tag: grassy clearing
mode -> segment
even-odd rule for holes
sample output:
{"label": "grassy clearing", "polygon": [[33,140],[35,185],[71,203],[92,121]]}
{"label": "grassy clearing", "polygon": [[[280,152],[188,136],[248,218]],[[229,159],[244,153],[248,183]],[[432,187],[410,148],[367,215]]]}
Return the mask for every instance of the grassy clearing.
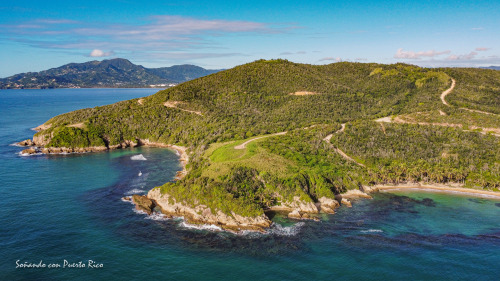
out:
{"label": "grassy clearing", "polygon": [[[286,177],[291,175],[293,170],[297,167],[293,162],[282,157],[271,153],[259,146],[260,143],[267,138],[263,138],[247,144],[245,149],[234,149],[234,147],[246,141],[247,140],[242,140],[234,142],[230,142],[222,144],[212,144],[202,157],[210,159],[210,166],[203,170],[202,175],[211,178],[216,179],[229,174],[232,168],[239,166],[262,170],[280,177]],[[281,136],[275,136],[278,138]]]}

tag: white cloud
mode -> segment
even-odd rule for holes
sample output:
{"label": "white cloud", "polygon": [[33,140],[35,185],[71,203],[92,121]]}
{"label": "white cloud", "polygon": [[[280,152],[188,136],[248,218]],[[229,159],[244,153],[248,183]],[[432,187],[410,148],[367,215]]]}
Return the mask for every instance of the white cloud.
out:
{"label": "white cloud", "polygon": [[339,57],[325,57],[323,58],[322,58],[318,61],[334,61],[339,62],[343,60]]}
{"label": "white cloud", "polygon": [[394,56],[394,58],[405,59],[419,59],[423,57],[433,57],[445,54],[449,54],[451,52],[450,50],[442,51],[428,50],[430,51],[421,51],[417,52],[411,51],[404,51],[401,47],[400,50],[399,48]]}
{"label": "white cloud", "polygon": [[473,51],[468,54],[462,55],[450,55],[448,58],[447,56],[447,60],[472,60],[478,53]]}
{"label": "white cloud", "polygon": [[475,27],[471,28],[471,30],[482,30],[485,28],[481,27]]}
{"label": "white cloud", "polygon": [[283,52],[279,54],[281,55],[301,55],[306,54],[306,51],[298,51],[296,52]]}
{"label": "white cloud", "polygon": [[486,51],[490,50],[490,48],[482,47],[478,47],[474,50],[477,51]]}
{"label": "white cloud", "polygon": [[[143,19],[139,22],[130,20],[135,23],[112,23],[82,22],[60,19],[37,19],[14,25],[0,24],[3,34],[11,40],[33,47],[47,49],[62,49],[74,51],[88,50],[87,56],[94,57],[110,56],[115,53],[102,50],[117,50],[121,53],[137,54],[146,54],[150,57],[154,57],[155,53],[162,52],[190,52],[208,49],[221,48],[218,38],[226,36],[242,35],[257,36],[270,34],[285,33],[300,27],[290,23],[267,23],[248,21],[212,19],[203,19],[178,16],[160,15]],[[302,54],[298,52],[294,54]]]}
{"label": "white cloud", "polygon": [[99,49],[95,49],[88,55],[91,57],[106,57],[114,55],[114,53],[113,51],[107,52],[105,52]]}

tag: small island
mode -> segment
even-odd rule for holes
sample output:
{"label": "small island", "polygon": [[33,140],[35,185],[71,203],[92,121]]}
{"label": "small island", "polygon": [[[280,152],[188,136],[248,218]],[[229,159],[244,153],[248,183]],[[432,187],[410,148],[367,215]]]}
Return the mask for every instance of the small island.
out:
{"label": "small island", "polygon": [[105,106],[83,109],[57,116],[38,127],[34,138],[21,143],[30,147],[22,153],[79,153],[142,146],[170,147],[179,151],[183,167],[176,180],[154,188],[145,196],[134,195],[132,199],[140,210],[150,213],[157,210],[169,216],[183,216],[191,223],[212,224],[231,231],[251,230],[263,231],[270,226],[269,212],[286,212],[290,218],[316,220],[318,213],[334,213],[339,206],[350,206],[353,198],[370,198],[369,192],[393,186],[423,186],[491,194],[500,189],[500,71],[485,69],[457,68],[428,69],[406,64],[349,63],[345,62],[323,65],[299,64],[280,59],[257,61],[186,82],[144,98],[125,101]]}

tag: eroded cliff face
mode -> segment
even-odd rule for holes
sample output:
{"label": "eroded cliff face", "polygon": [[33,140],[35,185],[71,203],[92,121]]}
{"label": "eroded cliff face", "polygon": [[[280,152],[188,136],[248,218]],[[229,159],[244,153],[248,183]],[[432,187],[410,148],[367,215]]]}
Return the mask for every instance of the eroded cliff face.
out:
{"label": "eroded cliff face", "polygon": [[184,203],[178,202],[168,194],[161,194],[159,187],[149,191],[147,197],[155,202],[162,212],[163,213],[169,216],[183,216],[188,222],[198,224],[210,224],[218,226],[226,230],[236,231],[247,230],[263,231],[271,225],[271,222],[265,214],[254,217],[244,217],[234,213],[234,212],[230,215],[226,214],[219,210],[214,213],[211,209],[204,205],[190,206]]}

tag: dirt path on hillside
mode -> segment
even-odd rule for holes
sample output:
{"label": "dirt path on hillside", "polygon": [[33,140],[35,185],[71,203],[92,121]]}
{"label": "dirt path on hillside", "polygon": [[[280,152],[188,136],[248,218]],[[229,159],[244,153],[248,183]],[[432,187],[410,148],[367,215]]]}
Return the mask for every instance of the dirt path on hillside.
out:
{"label": "dirt path on hillside", "polygon": [[477,110],[465,108],[460,108],[461,110],[465,110],[471,112],[479,113],[489,115],[499,116],[499,114],[495,114],[495,113],[488,112]]}
{"label": "dirt path on hillside", "polygon": [[185,102],[177,101],[168,101],[163,104],[163,105],[167,107],[172,108],[179,109],[179,110],[187,112],[196,114],[202,116],[204,115],[199,111],[195,111],[184,109],[177,107],[178,104],[182,104]]}
{"label": "dirt path on hillside", "polygon": [[[374,120],[379,123],[389,123],[410,124],[428,126],[437,126],[448,127],[463,128],[463,124],[443,123],[438,123],[418,122],[414,122],[402,119],[402,118],[396,116],[392,120],[391,117],[386,117]],[[473,126],[469,126],[470,130],[464,130],[464,131],[469,132],[473,132],[473,130],[479,129],[482,131],[478,132],[485,135],[489,133],[490,133],[495,136],[500,137],[500,129],[498,128],[489,128]]]}
{"label": "dirt path on hillside", "polygon": [[452,92],[456,84],[456,83],[455,79],[451,78],[452,82],[451,86],[447,90],[443,91],[440,97],[443,104],[447,106],[449,106],[451,105],[447,103],[445,99],[446,96]]}
{"label": "dirt path on hillside", "polygon": [[[421,122],[405,120],[398,116],[393,117],[385,117],[374,120],[379,123],[394,123],[409,124],[426,125],[435,126],[452,127],[456,127],[463,128],[463,124],[441,123],[435,123]],[[496,128],[489,128],[473,126],[469,126],[472,130],[463,130],[469,132],[476,129],[480,129],[482,134],[486,134],[490,133],[495,136],[500,137],[500,129]],[[455,87],[456,83],[455,79],[451,78],[452,82],[451,86],[447,90],[443,91],[440,97],[441,100],[444,105],[451,107],[451,105],[446,102],[445,97],[452,92]],[[483,113],[481,114],[497,115],[497,114],[476,110],[469,109],[465,108],[459,108],[462,110],[466,110],[472,112]],[[439,109],[439,114],[444,116],[448,115],[444,112]],[[385,134],[385,129],[383,129],[383,130]]]}
{"label": "dirt path on hillside", "polygon": [[256,140],[273,136],[282,135],[284,135],[288,132],[284,131],[286,132],[281,132],[273,134],[257,137],[246,141],[246,142],[243,143],[234,147],[234,149],[240,150],[241,149],[245,149],[247,144]]}
{"label": "dirt path on hillside", "polygon": [[[440,97],[443,104],[447,106],[452,106],[446,102],[445,97],[452,92],[456,84],[456,83],[455,79],[451,78],[452,79],[452,83],[451,87],[443,92],[442,93]],[[461,107],[460,110],[465,110],[471,112],[482,113],[480,114],[494,115],[498,116],[499,114],[477,110]],[[445,113],[440,110],[440,114],[442,115],[446,115]]]}
{"label": "dirt path on hillside", "polygon": [[345,125],[347,124],[341,124],[341,129],[340,129],[334,133],[328,135],[322,140],[328,143],[332,149],[333,149],[345,159],[349,161],[353,162],[359,166],[363,167],[367,167],[363,164],[358,162],[349,156],[344,152],[338,148],[337,148],[330,143],[330,141],[334,134],[340,133],[345,131]]}

